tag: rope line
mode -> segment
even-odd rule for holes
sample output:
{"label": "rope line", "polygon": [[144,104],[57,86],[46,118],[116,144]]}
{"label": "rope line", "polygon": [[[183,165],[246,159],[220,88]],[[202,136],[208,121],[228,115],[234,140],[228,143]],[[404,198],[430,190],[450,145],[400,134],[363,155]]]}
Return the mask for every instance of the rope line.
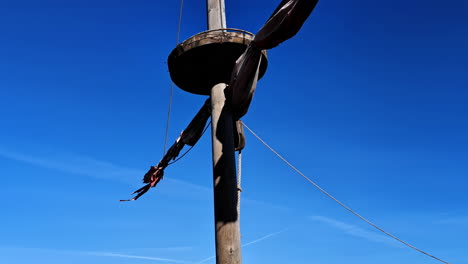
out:
{"label": "rope line", "polygon": [[271,147],[246,125],[242,122],[243,126],[247,128],[247,130],[272,152],[296,172],[304,178],[321,192],[333,200],[341,206],[365,222],[386,235],[411,248],[425,255],[447,264],[451,264],[450,263],[434,256],[410,244],[387,232],[362,216],[344,204],[336,198],[330,194],[322,188],[316,183],[306,176],[300,171],[290,163]]}
{"label": "rope line", "polygon": [[[174,84],[171,80],[170,91],[170,93],[168,107],[166,125],[164,142],[163,151],[163,155],[166,153],[167,143],[169,131],[170,121],[171,112],[172,108],[173,96],[174,88]],[[184,0],[181,0],[180,4],[180,8],[178,22],[176,40],[176,44],[177,46],[180,40],[180,35],[182,18],[183,10]]]}
{"label": "rope line", "polygon": [[238,218],[240,218],[240,201],[242,189],[241,186],[242,168],[242,150],[239,150],[238,153],[238,159],[237,178],[237,187],[238,197],[237,206]]}
{"label": "rope line", "polygon": [[163,156],[166,152],[169,131],[170,119],[172,106],[174,85],[175,84],[171,83],[170,90],[169,102],[168,107],[167,116],[165,133],[163,151]]}
{"label": "rope line", "polygon": [[179,17],[178,22],[178,28],[177,32],[176,45],[180,42],[180,34],[181,28],[182,16],[183,12],[184,0],[181,0],[180,5]]}

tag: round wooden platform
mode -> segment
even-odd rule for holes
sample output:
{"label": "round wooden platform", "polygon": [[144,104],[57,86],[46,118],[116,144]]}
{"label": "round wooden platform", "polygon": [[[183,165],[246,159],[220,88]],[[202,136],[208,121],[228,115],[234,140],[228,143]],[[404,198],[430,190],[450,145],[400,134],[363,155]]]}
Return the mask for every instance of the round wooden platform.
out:
{"label": "round wooden platform", "polygon": [[[178,87],[190,93],[205,95],[209,95],[212,87],[219,83],[229,83],[232,71],[236,61],[245,50],[250,42],[253,38],[253,34],[242,30],[234,29],[217,29],[203,32],[191,37],[178,45],[171,53],[168,58],[168,65],[171,78]],[[265,74],[268,63],[265,50],[263,52],[262,62],[260,66],[259,79]]]}

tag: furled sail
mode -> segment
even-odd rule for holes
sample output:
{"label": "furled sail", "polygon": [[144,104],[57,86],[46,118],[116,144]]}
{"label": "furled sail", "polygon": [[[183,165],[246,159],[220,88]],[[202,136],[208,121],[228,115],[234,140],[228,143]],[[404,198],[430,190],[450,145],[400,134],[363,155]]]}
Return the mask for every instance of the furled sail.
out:
{"label": "furled sail", "polygon": [[317,4],[318,0],[283,0],[266,23],[255,36],[253,40],[246,50],[239,58],[236,62],[231,78],[228,89],[228,94],[230,98],[234,118],[239,119],[246,114],[252,100],[256,87],[261,59],[261,53],[263,49],[270,49],[275,47],[296,35]]}
{"label": "furled sail", "polygon": [[[246,50],[237,60],[231,76],[230,82],[227,88],[227,96],[233,115],[233,122],[236,122],[235,131],[236,150],[242,149],[245,144],[242,126],[238,120],[247,113],[256,88],[262,56],[262,51],[273,48],[296,35],[316,5],[319,0],[283,0],[265,24],[256,35]],[[136,196],[129,200],[120,200],[125,201],[136,200],[151,188],[156,186],[163,177],[165,168],[170,165],[170,161],[176,159],[185,145],[194,146],[198,141],[202,135],[212,109],[208,99],[190,123],[156,166],[152,166],[144,176],[143,181],[146,185],[134,192]]]}

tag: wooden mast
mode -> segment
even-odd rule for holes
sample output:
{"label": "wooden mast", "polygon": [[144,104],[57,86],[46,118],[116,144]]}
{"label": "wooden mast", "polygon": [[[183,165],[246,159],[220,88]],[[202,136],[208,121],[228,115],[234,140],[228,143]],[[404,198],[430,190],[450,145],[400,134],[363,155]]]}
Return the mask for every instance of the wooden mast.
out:
{"label": "wooden mast", "polygon": [[[224,83],[215,84],[211,90],[212,120],[212,143],[214,198],[215,233],[216,249],[216,264],[241,264],[240,230],[238,213],[237,208],[238,200],[234,149],[233,126],[233,121],[231,112],[229,108],[225,103],[226,99],[224,91],[227,85]],[[207,11],[208,29],[212,30],[226,28],[226,23],[224,5],[224,0],[207,0]]]}

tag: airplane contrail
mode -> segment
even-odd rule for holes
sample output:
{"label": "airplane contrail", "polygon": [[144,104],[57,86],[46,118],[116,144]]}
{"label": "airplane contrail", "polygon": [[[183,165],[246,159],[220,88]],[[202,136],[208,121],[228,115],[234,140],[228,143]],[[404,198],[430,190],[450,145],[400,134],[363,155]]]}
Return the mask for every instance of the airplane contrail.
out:
{"label": "airplane contrail", "polygon": [[85,252],[85,254],[90,255],[104,257],[113,257],[124,258],[135,259],[150,260],[167,262],[179,264],[188,264],[192,262],[190,262],[177,260],[164,258],[152,257],[144,256],[130,255],[114,253],[106,252]]}
{"label": "airplane contrail", "polygon": [[[286,228],[286,229],[276,232],[268,234],[259,238],[249,242],[241,245],[241,247],[245,247],[262,241],[269,238],[280,234],[288,230],[290,228]],[[195,263],[196,264],[201,264],[206,262],[210,260],[215,258],[215,256],[212,256]]]}

